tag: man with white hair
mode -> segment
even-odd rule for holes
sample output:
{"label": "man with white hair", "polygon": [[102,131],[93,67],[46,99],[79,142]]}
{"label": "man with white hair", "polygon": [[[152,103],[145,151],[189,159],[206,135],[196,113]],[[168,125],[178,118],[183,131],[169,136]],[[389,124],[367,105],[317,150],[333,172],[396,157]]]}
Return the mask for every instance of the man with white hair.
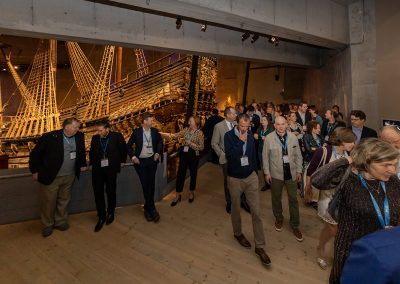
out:
{"label": "man with white hair", "polygon": [[[400,152],[400,126],[392,125],[386,125],[381,128],[379,135],[381,140],[385,141],[393,146]],[[400,180],[400,161],[397,170],[397,175]]]}

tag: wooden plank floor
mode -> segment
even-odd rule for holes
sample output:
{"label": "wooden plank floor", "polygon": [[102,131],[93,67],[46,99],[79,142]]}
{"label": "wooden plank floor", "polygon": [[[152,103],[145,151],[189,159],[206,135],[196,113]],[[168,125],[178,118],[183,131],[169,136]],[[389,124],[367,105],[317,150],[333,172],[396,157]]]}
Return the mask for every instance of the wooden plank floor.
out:
{"label": "wooden plank floor", "polygon": [[[83,213],[70,216],[70,229],[65,232],[56,231],[49,238],[43,239],[40,234],[40,224],[38,220],[0,226],[0,283],[247,283],[328,283],[329,270],[323,271],[315,263],[318,238],[322,223],[316,216],[315,210],[303,206],[300,201],[301,227],[305,240],[301,243],[296,241],[290,230],[287,217],[283,232],[276,232],[273,227],[274,219],[272,215],[269,191],[261,192],[262,215],[267,243],[266,250],[272,261],[271,268],[264,268],[253,250],[247,250],[239,245],[233,237],[230,217],[225,211],[223,192],[222,172],[217,165],[207,163],[199,171],[197,192],[195,202],[189,205],[186,191],[183,201],[172,209],[169,204],[174,195],[169,195],[157,204],[161,217],[160,224],[149,223],[144,220],[141,206],[137,205],[117,209],[115,222],[98,233],[92,232],[96,221],[96,212]],[[250,215],[242,211],[243,232],[254,246]],[[287,200],[284,193],[284,204],[285,216],[288,216]]]}

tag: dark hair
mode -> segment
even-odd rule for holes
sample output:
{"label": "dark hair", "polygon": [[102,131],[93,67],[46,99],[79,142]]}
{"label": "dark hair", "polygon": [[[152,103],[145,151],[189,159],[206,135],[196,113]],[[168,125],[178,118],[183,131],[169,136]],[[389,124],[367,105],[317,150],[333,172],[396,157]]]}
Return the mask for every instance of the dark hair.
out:
{"label": "dark hair", "polygon": [[71,123],[76,122],[80,123],[80,122],[77,118],[73,117],[69,117],[71,118],[67,118],[63,121],[62,125],[63,129],[68,125],[73,124]]}
{"label": "dark hair", "polygon": [[312,130],[316,128],[317,128],[318,124],[319,126],[320,124],[318,121],[312,120],[308,122],[307,123],[307,133],[312,134]]}
{"label": "dark hair", "polygon": [[151,113],[147,112],[146,112],[142,114],[141,119],[142,124],[144,121],[145,120],[146,120],[151,117],[153,117],[153,115]]}
{"label": "dark hair", "polygon": [[94,124],[97,126],[101,126],[105,128],[110,128],[110,123],[106,120],[101,120],[99,121],[98,121]]}
{"label": "dark hair", "polygon": [[335,128],[331,135],[329,139],[329,144],[333,146],[340,146],[344,144],[342,143],[351,143],[356,141],[356,136],[351,129],[343,127],[339,127]]}
{"label": "dark hair", "polygon": [[309,109],[314,110],[316,114],[318,114],[318,110],[316,106],[314,105],[313,105],[309,107]]}
{"label": "dark hair", "polygon": [[232,108],[233,110],[233,107],[231,106],[227,106],[229,107],[226,107],[224,111],[224,116],[226,117],[230,112]]}
{"label": "dark hair", "polygon": [[301,108],[304,104],[307,104],[308,106],[307,102],[303,101],[302,101],[298,104]]}
{"label": "dark hair", "polygon": [[363,111],[359,110],[353,110],[350,112],[350,116],[354,116],[361,119],[362,120],[366,120],[366,115]]}
{"label": "dark hair", "polygon": [[332,116],[334,117],[335,121],[337,121],[339,117],[339,116],[338,112],[335,111],[331,109],[326,110],[329,111],[330,111]]}
{"label": "dark hair", "polygon": [[340,111],[340,109],[338,105],[334,105],[333,104],[332,109],[337,108],[338,111]]}
{"label": "dark hair", "polygon": [[239,122],[241,120],[249,121],[250,120],[250,116],[249,115],[245,113],[242,113],[238,115],[237,118],[237,122]]}
{"label": "dark hair", "polygon": [[212,112],[213,115],[218,115],[219,114],[219,110],[215,108],[213,108],[211,112]]}
{"label": "dark hair", "polygon": [[250,105],[247,107],[247,111],[254,112],[255,110],[254,106]]}

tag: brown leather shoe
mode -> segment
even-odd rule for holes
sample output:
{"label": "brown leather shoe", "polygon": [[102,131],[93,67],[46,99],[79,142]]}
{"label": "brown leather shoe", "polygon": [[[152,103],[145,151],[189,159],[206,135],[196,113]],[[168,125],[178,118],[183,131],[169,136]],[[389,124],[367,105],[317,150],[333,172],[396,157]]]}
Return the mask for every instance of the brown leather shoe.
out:
{"label": "brown leather shoe", "polygon": [[283,227],[283,220],[276,220],[275,223],[275,230],[279,232],[281,232]]}
{"label": "brown leather shoe", "polygon": [[303,241],[303,237],[301,231],[297,228],[292,228],[293,232],[293,234],[294,234],[297,241],[301,242]]}
{"label": "brown leather shoe", "polygon": [[237,240],[239,243],[239,244],[248,249],[252,248],[250,243],[245,237],[242,233],[241,235],[237,236],[236,235],[234,236]]}
{"label": "brown leather shoe", "polygon": [[264,266],[269,266],[271,265],[271,261],[269,257],[265,252],[263,248],[255,248],[255,253],[259,256],[261,261]]}

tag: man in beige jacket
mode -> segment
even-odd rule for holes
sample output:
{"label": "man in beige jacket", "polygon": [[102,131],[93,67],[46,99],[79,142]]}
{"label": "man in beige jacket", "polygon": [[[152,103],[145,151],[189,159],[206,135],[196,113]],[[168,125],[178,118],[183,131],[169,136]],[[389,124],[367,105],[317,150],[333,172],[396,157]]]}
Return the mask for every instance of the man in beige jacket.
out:
{"label": "man in beige jacket", "polygon": [[[211,142],[211,145],[217,155],[219,159],[219,164],[222,165],[224,178],[224,191],[226,203],[226,212],[230,214],[231,212],[231,198],[229,190],[227,183],[227,169],[224,144],[224,137],[226,133],[232,129],[236,123],[236,116],[237,118],[236,110],[232,107],[228,106],[224,111],[225,120],[222,121],[215,125]],[[245,198],[245,195],[242,195],[241,201],[242,199],[241,205],[245,210],[249,212],[250,210]]]}
{"label": "man in beige jacket", "polygon": [[275,118],[275,131],[268,135],[264,141],[263,156],[263,168],[266,180],[271,186],[271,196],[273,212],[276,219],[275,226],[276,231],[281,232],[283,226],[282,193],[283,187],[286,186],[289,202],[290,224],[297,241],[302,241],[303,237],[299,227],[300,220],[299,215],[299,209],[297,197],[297,182],[301,182],[302,164],[302,157],[297,137],[293,134],[287,131],[287,122],[284,117],[280,116]]}

